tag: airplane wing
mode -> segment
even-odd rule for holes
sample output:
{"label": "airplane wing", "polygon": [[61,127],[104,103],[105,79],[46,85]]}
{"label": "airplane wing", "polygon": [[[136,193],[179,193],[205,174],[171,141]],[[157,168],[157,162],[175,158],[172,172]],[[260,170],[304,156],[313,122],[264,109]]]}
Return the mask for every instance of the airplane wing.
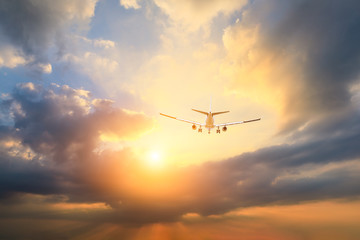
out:
{"label": "airplane wing", "polygon": [[201,123],[193,121],[182,119],[167,115],[160,113],[160,115],[170,118],[181,121],[197,125],[201,126],[205,126],[205,124],[203,123]]}
{"label": "airplane wing", "polygon": [[226,126],[239,124],[252,122],[261,120],[261,118],[257,118],[259,119],[246,120],[246,121],[233,122],[218,124],[214,125],[217,127]]}

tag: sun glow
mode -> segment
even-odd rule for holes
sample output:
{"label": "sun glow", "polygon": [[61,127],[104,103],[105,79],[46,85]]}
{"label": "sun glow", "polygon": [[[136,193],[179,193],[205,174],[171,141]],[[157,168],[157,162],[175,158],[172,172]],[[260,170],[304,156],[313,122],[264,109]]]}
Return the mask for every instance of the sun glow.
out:
{"label": "sun glow", "polygon": [[162,156],[161,152],[160,152],[156,150],[153,150],[148,152],[146,160],[148,166],[152,168],[161,168],[164,164],[163,160],[163,156]]}

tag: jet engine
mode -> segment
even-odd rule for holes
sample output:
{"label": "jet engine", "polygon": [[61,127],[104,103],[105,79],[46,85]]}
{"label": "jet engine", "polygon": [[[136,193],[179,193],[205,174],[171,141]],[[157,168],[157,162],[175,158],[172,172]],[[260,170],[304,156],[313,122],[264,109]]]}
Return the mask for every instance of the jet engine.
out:
{"label": "jet engine", "polygon": [[226,132],[227,131],[227,127],[225,125],[222,129],[223,132]]}
{"label": "jet engine", "polygon": [[195,124],[193,126],[192,124],[192,129],[195,130],[197,129],[195,128],[197,128]]}

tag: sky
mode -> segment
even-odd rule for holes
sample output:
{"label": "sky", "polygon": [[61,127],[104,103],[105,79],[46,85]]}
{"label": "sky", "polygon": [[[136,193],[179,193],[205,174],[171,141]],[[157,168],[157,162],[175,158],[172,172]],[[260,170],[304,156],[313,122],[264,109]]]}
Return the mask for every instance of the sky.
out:
{"label": "sky", "polygon": [[[126,239],[133,240],[227,239],[293,240],[308,239],[360,239],[360,39],[360,2],[355,0],[336,1],[332,0],[183,0],[0,0],[0,239]],[[202,123],[204,116],[190,109],[208,110],[212,98],[212,111],[231,111],[215,118],[216,123],[246,120],[261,117],[261,121],[231,126],[221,134],[193,131],[191,125],[160,116],[159,112]]]}

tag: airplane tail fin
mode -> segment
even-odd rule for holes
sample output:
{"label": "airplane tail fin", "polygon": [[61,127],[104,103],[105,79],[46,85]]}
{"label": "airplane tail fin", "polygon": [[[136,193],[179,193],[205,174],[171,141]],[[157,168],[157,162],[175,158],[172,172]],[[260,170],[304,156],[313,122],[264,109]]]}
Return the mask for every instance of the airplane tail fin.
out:
{"label": "airplane tail fin", "polygon": [[212,113],[213,116],[216,115],[227,113],[230,111],[221,111],[223,112],[218,112]]}
{"label": "airplane tail fin", "polygon": [[192,109],[192,110],[203,114],[208,115],[208,112],[200,111],[201,110]]}

